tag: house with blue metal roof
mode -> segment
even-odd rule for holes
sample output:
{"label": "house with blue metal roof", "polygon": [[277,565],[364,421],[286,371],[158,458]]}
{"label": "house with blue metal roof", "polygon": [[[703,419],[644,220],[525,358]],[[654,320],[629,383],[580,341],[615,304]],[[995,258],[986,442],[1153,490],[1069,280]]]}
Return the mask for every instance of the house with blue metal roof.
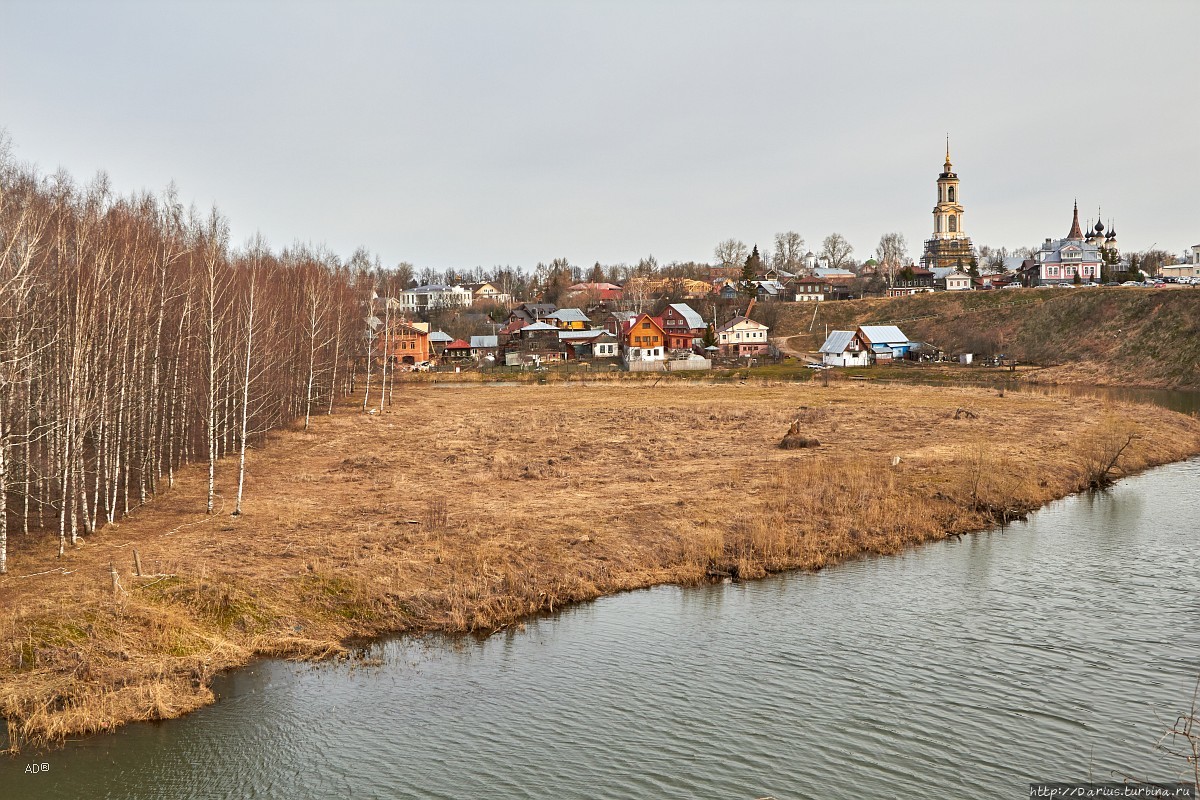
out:
{"label": "house with blue metal roof", "polygon": [[917,347],[918,343],[910,341],[906,335],[895,325],[875,325],[873,326],[860,326],[856,332],[856,336],[863,346],[870,348],[873,362],[888,361],[906,357],[913,348]]}

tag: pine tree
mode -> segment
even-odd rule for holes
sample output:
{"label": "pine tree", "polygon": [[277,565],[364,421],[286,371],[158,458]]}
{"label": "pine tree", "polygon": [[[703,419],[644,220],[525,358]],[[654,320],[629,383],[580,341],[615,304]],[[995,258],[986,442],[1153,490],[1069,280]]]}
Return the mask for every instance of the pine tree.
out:
{"label": "pine tree", "polygon": [[756,244],[751,253],[747,258],[742,271],[740,290],[744,293],[751,296],[756,295],[756,287],[753,282],[758,276],[761,270],[761,258]]}

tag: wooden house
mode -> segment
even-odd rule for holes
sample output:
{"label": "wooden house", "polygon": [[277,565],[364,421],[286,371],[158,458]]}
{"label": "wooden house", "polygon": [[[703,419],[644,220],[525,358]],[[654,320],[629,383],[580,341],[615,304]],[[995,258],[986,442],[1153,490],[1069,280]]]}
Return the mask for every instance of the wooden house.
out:
{"label": "wooden house", "polygon": [[461,339],[456,339],[444,346],[442,355],[444,360],[457,362],[468,361],[472,359],[471,353],[472,349],[470,343]]}
{"label": "wooden house", "polygon": [[553,304],[522,303],[511,311],[508,318],[509,323],[515,319],[519,320],[526,324],[537,322],[556,311],[557,307]]}
{"label": "wooden house", "polygon": [[489,356],[498,357],[499,351],[499,339],[498,335],[472,335],[470,342],[470,353],[472,357],[478,360]]}
{"label": "wooden house", "polygon": [[628,320],[623,329],[621,338],[626,361],[647,361],[664,360],[666,351],[666,335],[659,320],[644,313]]}
{"label": "wooden house", "polygon": [[489,303],[506,304],[511,302],[512,296],[502,291],[492,283],[485,281],[465,284],[463,288],[469,290],[472,294],[472,304],[485,303]]}
{"label": "wooden house", "polygon": [[703,338],[707,326],[701,315],[685,303],[669,304],[660,317],[668,351],[675,350],[692,350],[694,340]]}
{"label": "wooden house", "polygon": [[588,317],[578,308],[560,308],[542,318],[545,322],[556,325],[561,330],[571,330],[575,331],[588,329],[591,323]]}
{"label": "wooden house", "polygon": [[629,311],[615,311],[610,313],[604,322],[603,327],[619,339],[617,340],[622,340],[624,329],[627,323],[637,316],[637,312]]}
{"label": "wooden house", "polygon": [[442,355],[446,346],[454,341],[453,337],[443,331],[431,331],[428,336],[428,341],[432,355],[438,356]]}
{"label": "wooden house", "polygon": [[561,361],[566,359],[566,350],[559,337],[559,329],[551,324],[539,321],[522,327],[505,348],[506,356],[514,353],[521,354],[520,363],[540,363]]}
{"label": "wooden house", "polygon": [[559,331],[559,339],[564,347],[568,359],[583,360],[608,359],[619,357],[617,337],[603,328],[578,331]]}

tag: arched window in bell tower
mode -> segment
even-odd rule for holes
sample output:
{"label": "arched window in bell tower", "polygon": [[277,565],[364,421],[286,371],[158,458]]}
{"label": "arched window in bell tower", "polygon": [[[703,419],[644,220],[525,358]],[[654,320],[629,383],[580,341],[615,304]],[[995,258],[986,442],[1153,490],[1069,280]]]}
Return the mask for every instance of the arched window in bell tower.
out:
{"label": "arched window in bell tower", "polygon": [[949,215],[949,232],[957,232],[957,217],[954,215]]}
{"label": "arched window in bell tower", "polygon": [[952,203],[956,202],[955,197],[955,188],[952,186],[948,188],[948,201]]}

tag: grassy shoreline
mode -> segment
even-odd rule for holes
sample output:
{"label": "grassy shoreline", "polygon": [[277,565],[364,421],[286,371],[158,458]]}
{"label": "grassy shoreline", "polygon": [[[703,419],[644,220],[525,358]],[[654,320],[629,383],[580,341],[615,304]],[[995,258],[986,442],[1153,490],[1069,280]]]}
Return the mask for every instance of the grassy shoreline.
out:
{"label": "grassy shoreline", "polygon": [[[617,381],[611,384],[438,388],[398,383],[394,405],[381,415],[361,415],[351,405],[306,432],[282,431],[251,457],[244,515],[203,515],[204,469],[185,469],[175,487],[119,525],[100,531],[58,563],[45,539],[15,537],[9,575],[0,579],[0,707],[14,742],[32,748],[135,721],[176,717],[212,702],[211,677],[261,656],[320,658],[344,653],[348,642],[394,633],[490,631],[534,614],[608,594],[665,583],[694,584],[715,573],[750,578],[788,569],[820,569],[852,558],[896,553],[915,545],[993,526],[1084,488],[1115,443],[1129,440],[1118,473],[1128,474],[1200,453],[1200,421],[1160,409],[1106,404],[1094,400],[969,389],[833,382],[796,384]],[[814,450],[781,450],[776,445],[794,420],[822,445]],[[234,465],[222,464],[218,485],[231,486]],[[134,575],[133,549],[140,557],[144,577]],[[117,570],[121,588],[114,592],[110,564]]]}

